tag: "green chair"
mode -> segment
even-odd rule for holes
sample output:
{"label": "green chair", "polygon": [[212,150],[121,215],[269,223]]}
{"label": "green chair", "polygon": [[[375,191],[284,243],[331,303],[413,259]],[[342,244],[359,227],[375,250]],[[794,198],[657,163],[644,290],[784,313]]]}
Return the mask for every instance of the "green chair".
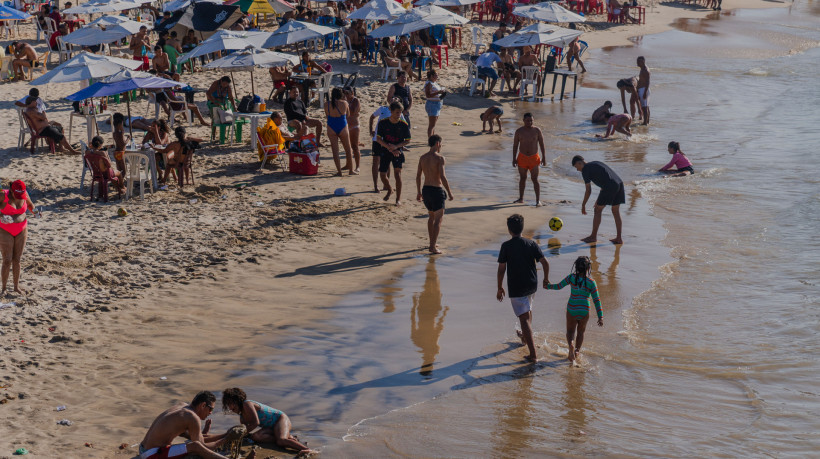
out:
{"label": "green chair", "polygon": [[[233,131],[237,143],[241,143],[242,139],[242,127],[249,122],[247,119],[234,118],[233,123],[217,123],[218,118],[215,109],[220,108],[224,110],[228,110],[228,106],[219,105],[215,105],[208,101],[207,106],[210,112],[212,121],[211,126],[211,141],[213,141],[216,135],[216,130],[218,127],[220,131],[219,142],[220,145],[225,144],[228,135],[230,135],[229,131]],[[234,137],[230,137],[230,144],[232,147]]]}

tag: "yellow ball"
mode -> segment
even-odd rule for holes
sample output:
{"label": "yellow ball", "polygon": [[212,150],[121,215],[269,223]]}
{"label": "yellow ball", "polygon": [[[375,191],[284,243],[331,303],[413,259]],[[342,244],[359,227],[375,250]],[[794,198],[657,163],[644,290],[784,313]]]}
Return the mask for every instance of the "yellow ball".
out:
{"label": "yellow ball", "polygon": [[556,231],[560,231],[563,226],[563,221],[558,217],[552,217],[549,221],[548,225],[551,230]]}
{"label": "yellow ball", "polygon": [[117,209],[117,214],[121,217],[127,216],[128,214],[127,210],[122,207],[121,207]]}

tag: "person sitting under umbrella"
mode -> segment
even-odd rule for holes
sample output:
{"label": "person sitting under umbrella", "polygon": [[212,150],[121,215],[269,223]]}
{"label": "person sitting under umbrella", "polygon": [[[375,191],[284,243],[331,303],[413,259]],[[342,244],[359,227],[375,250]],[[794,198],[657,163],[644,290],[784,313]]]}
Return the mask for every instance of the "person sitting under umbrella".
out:
{"label": "person sitting under umbrella", "polygon": [[223,107],[227,107],[229,105],[236,111],[234,96],[231,86],[231,80],[229,76],[224,76],[221,78],[213,82],[206,93],[207,100],[214,106]]}
{"label": "person sitting under umbrella", "polygon": [[49,44],[49,48],[53,51],[59,51],[59,45],[57,42],[57,38],[63,36],[67,35],[69,33],[68,28],[68,23],[62,23],[58,26],[58,30],[53,33],[50,37],[48,42]]}
{"label": "person sitting under umbrella", "polygon": [[168,54],[164,51],[163,47],[158,44],[154,46],[154,56],[152,60],[153,69],[159,76],[163,76],[167,75],[170,76],[171,72],[170,68],[171,64]]}
{"label": "person sitting under umbrella", "polygon": [[15,41],[11,44],[14,50],[15,58],[12,63],[15,79],[20,80],[24,79],[24,69],[37,67],[39,65],[37,53],[29,43]]}
{"label": "person sitting under umbrella", "polygon": [[80,152],[74,149],[68,142],[62,132],[62,129],[52,125],[49,121],[45,113],[37,111],[37,97],[29,96],[26,100],[26,109],[24,112],[25,116],[29,119],[34,130],[38,136],[52,139],[58,147],[66,150],[72,154],[80,154]]}
{"label": "person sitting under umbrella", "polygon": [[85,159],[93,163],[101,164],[100,170],[111,182],[115,184],[121,194],[126,191],[124,184],[124,180],[120,171],[113,167],[108,156],[107,152],[103,146],[103,138],[99,136],[95,136],[92,140],[90,145],[85,153]]}

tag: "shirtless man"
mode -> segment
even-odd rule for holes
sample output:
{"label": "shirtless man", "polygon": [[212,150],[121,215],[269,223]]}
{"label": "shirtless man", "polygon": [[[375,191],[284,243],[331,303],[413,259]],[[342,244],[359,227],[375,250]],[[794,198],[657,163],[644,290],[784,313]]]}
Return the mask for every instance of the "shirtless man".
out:
{"label": "shirtless man", "polygon": [[565,57],[569,71],[572,71],[572,58],[574,57],[578,64],[582,69],[582,73],[587,72],[583,63],[580,58],[581,47],[578,41],[578,36],[568,45]]}
{"label": "shirtless man", "polygon": [[[197,394],[190,404],[179,404],[165,411],[154,420],[139,447],[140,459],[162,459],[180,457],[184,457],[189,454],[195,454],[205,459],[222,459],[226,457],[211,451],[225,443],[225,434],[215,435],[203,434],[201,421],[205,419],[213,412],[217,398],[209,391],[204,391]],[[188,437],[192,442],[172,445],[173,440],[180,436]],[[206,427],[211,424],[208,420]]]}
{"label": "shirtless man", "polygon": [[50,123],[45,113],[37,111],[37,97],[29,96],[26,100],[26,109],[24,113],[31,121],[33,127],[39,136],[48,138],[52,140],[61,148],[66,150],[72,154],[80,154],[80,152],[72,148],[63,134],[61,128],[59,129]]}
{"label": "shirtless man", "polygon": [[640,68],[640,72],[638,76],[638,81],[636,86],[637,90],[637,94],[643,114],[643,125],[649,125],[650,113],[648,105],[648,100],[650,95],[650,91],[649,87],[650,83],[650,73],[645,63],[645,59],[642,55],[637,58],[637,64]]}
{"label": "shirtless man", "polygon": [[[419,159],[416,181],[417,187],[417,200],[423,202],[429,213],[428,224],[428,232],[430,241],[429,250],[433,255],[442,253],[436,244],[445,210],[445,202],[448,197],[451,202],[454,198],[445,175],[445,158],[440,154],[441,144],[441,136],[433,135],[428,138],[429,152],[423,155]],[[422,189],[422,175],[424,175],[424,186]]]}
{"label": "shirtless man", "polygon": [[181,41],[178,38],[177,31],[169,31],[169,35],[166,39],[165,45],[170,47],[176,50],[179,54],[183,54],[184,52],[181,45]]}
{"label": "shirtless man", "polygon": [[273,84],[272,92],[269,99],[275,99],[278,103],[283,103],[283,98],[287,91],[287,83],[288,79],[292,73],[290,69],[286,66],[279,66],[275,67],[271,67],[269,71]]}
{"label": "shirtless man", "polygon": [[597,108],[593,113],[591,119],[592,123],[597,124],[606,124],[609,117],[612,115],[610,111],[613,104],[609,101],[605,101],[603,105]]}
{"label": "shirtless man", "polygon": [[15,79],[20,80],[25,79],[24,68],[31,68],[37,65],[37,60],[38,56],[35,50],[30,44],[23,42],[13,42],[12,45],[14,52],[15,58],[12,63]]}
{"label": "shirtless man", "polygon": [[633,119],[635,116],[636,106],[640,118],[642,115],[642,111],[637,91],[638,77],[630,77],[618,81],[616,85],[619,90],[620,90],[623,108],[623,112],[627,113],[625,94],[630,93],[630,108],[629,113]]}
{"label": "shirtless man", "polygon": [[154,57],[152,60],[152,64],[154,68],[158,74],[163,74],[170,75],[170,60],[168,55],[161,46],[157,45],[154,48]]}
{"label": "shirtless man", "polygon": [[148,30],[146,26],[141,26],[138,32],[132,36],[132,37],[129,47],[133,53],[133,59],[142,62],[143,64],[135,70],[142,71],[146,71],[150,68],[150,64],[148,58],[145,54],[149,48],[150,44],[147,34]]}
{"label": "shirtless man", "polygon": [[510,92],[515,93],[520,82],[521,78],[521,72],[516,68],[515,61],[512,55],[509,53],[507,48],[501,48],[499,55],[502,61],[503,69],[502,73],[507,83]]}
{"label": "shirtless man", "polygon": [[[523,49],[523,53],[518,62],[519,68],[522,72],[525,66],[534,66],[540,69],[541,68],[541,64],[537,56],[532,52],[532,48],[529,46],[525,46]],[[538,79],[536,85],[535,94],[540,88],[540,79]]]}
{"label": "shirtless man", "polygon": [[[517,129],[514,136],[513,155],[512,165],[517,167],[520,175],[519,182],[519,199],[514,202],[523,204],[527,175],[528,170],[530,173],[536,198],[536,208],[543,205],[540,199],[540,185],[538,181],[539,165],[546,166],[546,159],[544,142],[542,133],[539,127],[533,127],[533,117],[531,113],[525,113],[523,118],[524,126]],[[539,158],[538,151],[540,147],[541,156]]]}

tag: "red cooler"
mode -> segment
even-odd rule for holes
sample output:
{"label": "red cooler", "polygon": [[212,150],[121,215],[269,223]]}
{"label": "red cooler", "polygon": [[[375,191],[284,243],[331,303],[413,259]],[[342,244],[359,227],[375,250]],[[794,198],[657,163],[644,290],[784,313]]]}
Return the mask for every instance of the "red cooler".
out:
{"label": "red cooler", "polygon": [[318,174],[319,158],[318,152],[304,153],[288,152],[289,160],[289,172],[295,174],[311,176]]}

